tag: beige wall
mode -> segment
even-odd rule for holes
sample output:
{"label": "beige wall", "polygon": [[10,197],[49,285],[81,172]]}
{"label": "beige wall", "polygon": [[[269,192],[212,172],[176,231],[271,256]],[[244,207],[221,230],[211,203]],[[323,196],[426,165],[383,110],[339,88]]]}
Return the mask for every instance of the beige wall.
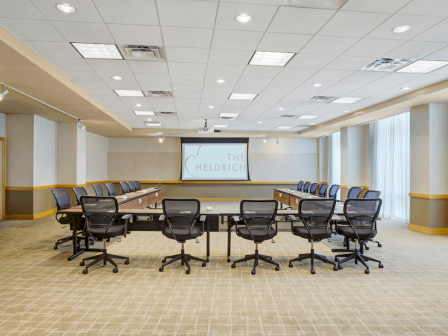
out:
{"label": "beige wall", "polygon": [[56,150],[57,128],[57,123],[38,116],[34,116],[34,131],[33,154],[33,187],[40,186],[55,185],[57,182],[57,169]]}
{"label": "beige wall", "polygon": [[86,181],[89,182],[100,181],[104,181],[108,179],[107,175],[108,165],[107,167],[108,157],[108,138],[91,133],[87,132],[86,135]]}

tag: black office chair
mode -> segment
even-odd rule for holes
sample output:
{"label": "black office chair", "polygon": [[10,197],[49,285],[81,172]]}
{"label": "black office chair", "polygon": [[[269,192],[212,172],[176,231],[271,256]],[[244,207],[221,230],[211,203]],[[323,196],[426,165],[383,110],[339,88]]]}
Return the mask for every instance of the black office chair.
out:
{"label": "black office chair", "polygon": [[297,186],[297,190],[300,191],[302,190],[303,182],[304,181],[300,181]]}
{"label": "black office chair", "polygon": [[[128,221],[131,217],[130,213],[120,218],[118,218],[118,201],[113,197],[85,196],[81,196],[81,204],[86,220],[85,230],[85,235],[98,239],[102,239],[104,243],[104,248],[101,250],[102,254],[89,257],[80,262],[80,266],[85,266],[85,262],[88,260],[92,260],[81,273],[88,274],[88,268],[102,261],[105,266],[108,261],[114,266],[113,272],[118,273],[118,267],[113,259],[125,259],[125,264],[129,264],[129,259],[130,258],[107,253],[106,240],[115,237],[122,235],[126,237]],[[120,219],[120,224],[114,225],[117,218]],[[123,220],[125,224],[121,224]]]}
{"label": "black office chair", "polygon": [[303,189],[302,191],[306,193],[308,193],[309,185],[310,187],[310,182],[305,182],[304,187],[303,185]]}
{"label": "black office chair", "polygon": [[130,191],[131,192],[135,192],[136,190],[134,185],[132,181],[127,181]]}
{"label": "black office chair", "polygon": [[319,185],[318,183],[314,183],[312,184],[311,185],[309,191],[310,194],[315,195]]}
{"label": "black office chair", "polygon": [[[206,260],[198,258],[184,252],[184,245],[187,240],[195,239],[204,233],[204,229],[206,217],[205,215],[200,216],[200,201],[196,199],[163,199],[162,203],[164,215],[159,217],[159,219],[164,221],[164,226],[162,232],[167,238],[175,240],[182,245],[180,254],[173,255],[165,257],[162,262],[163,264],[159,270],[161,273],[166,266],[179,260],[181,261],[181,265],[186,265],[187,267],[186,274],[190,274],[190,266],[188,262],[189,260],[193,260],[202,262],[202,267],[206,267]],[[198,220],[203,223],[199,228],[196,224]],[[171,259],[170,261],[166,262],[167,259]]]}
{"label": "black office chair", "polygon": [[277,221],[276,217],[278,202],[274,200],[242,200],[240,204],[240,216],[235,216],[234,221],[245,225],[245,227],[237,227],[236,234],[244,239],[254,241],[255,245],[255,254],[247,255],[243,258],[236,261],[231,265],[232,269],[236,267],[236,263],[252,260],[254,260],[254,267],[250,274],[255,275],[259,260],[272,264],[276,266],[275,270],[279,271],[280,267],[278,263],[272,261],[272,257],[258,254],[258,244],[261,244],[263,241],[273,239],[277,234],[277,230],[273,229],[273,224]]}
{"label": "black office chair", "polygon": [[77,201],[77,205],[80,205],[80,199],[82,196],[86,196],[88,195],[87,190],[83,187],[73,187],[72,189],[75,194]]}
{"label": "black office chair", "polygon": [[336,200],[337,196],[337,192],[339,191],[340,187],[340,185],[334,184],[330,187],[329,192],[329,198],[332,198]]}
{"label": "black office chair", "polygon": [[326,183],[324,183],[320,185],[318,193],[318,196],[322,197],[326,197],[326,193],[328,186],[328,184]]}
{"label": "black office chair", "polygon": [[100,184],[93,184],[92,186],[95,192],[96,196],[104,196],[104,193],[102,188]]}
{"label": "black office chair", "polygon": [[[342,264],[354,259],[355,263],[361,262],[366,267],[365,272],[367,274],[371,273],[366,262],[369,261],[378,262],[379,269],[384,267],[380,260],[375,259],[364,255],[363,252],[362,243],[367,241],[376,234],[376,227],[375,223],[379,213],[382,203],[382,199],[376,198],[378,199],[347,199],[344,204],[344,214],[348,221],[349,225],[338,226],[338,233],[346,237],[355,241],[355,246],[354,251],[347,254],[339,255],[335,256],[335,261],[339,263],[339,268],[342,268]],[[361,245],[361,250],[358,250],[358,241]],[[342,256],[344,260],[339,260]]]}
{"label": "black office chair", "polygon": [[299,221],[296,217],[290,214],[291,224],[291,229],[293,234],[308,240],[311,244],[311,252],[306,254],[299,254],[298,258],[293,259],[289,261],[289,267],[293,267],[293,262],[298,261],[302,261],[306,259],[311,259],[311,274],[315,274],[314,265],[314,260],[316,259],[333,265],[334,272],[338,270],[338,266],[336,263],[329,260],[325,256],[314,253],[314,242],[319,242],[323,239],[329,238],[331,235],[330,221],[334,211],[336,200],[332,199],[302,199],[299,204],[298,215],[304,225],[302,226],[294,226],[294,221]]}
{"label": "black office chair", "polygon": [[117,196],[117,190],[114,184],[115,183],[105,183],[106,187],[108,191],[109,196]]}
{"label": "black office chair", "polygon": [[120,182],[119,182],[122,188],[122,194],[125,194],[130,192],[129,184],[127,182],[123,181],[122,181]]}
{"label": "black office chair", "polygon": [[141,185],[139,181],[133,181],[136,191],[138,191],[142,189],[141,186]]}
{"label": "black office chair", "polygon": [[351,187],[349,191],[347,197],[347,199],[352,198],[358,198],[361,193],[363,188],[361,187]]}
{"label": "black office chair", "polygon": [[363,197],[364,198],[368,199],[372,199],[379,198],[379,197],[381,193],[380,191],[372,190],[367,190]]}

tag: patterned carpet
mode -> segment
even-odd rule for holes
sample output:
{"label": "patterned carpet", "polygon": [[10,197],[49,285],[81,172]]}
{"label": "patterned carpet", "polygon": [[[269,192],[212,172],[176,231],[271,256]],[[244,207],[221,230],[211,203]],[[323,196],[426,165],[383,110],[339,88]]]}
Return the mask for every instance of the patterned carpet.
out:
{"label": "patterned carpet", "polygon": [[[88,275],[83,275],[79,263],[81,256],[68,263],[67,258],[71,253],[71,246],[68,242],[55,251],[52,246],[57,239],[69,235],[69,230],[56,222],[53,215],[35,221],[1,221],[0,226],[1,271],[0,276],[0,335],[235,335],[439,335],[448,335],[448,236],[428,236],[408,230],[404,223],[392,220],[379,221],[379,239],[384,246],[380,249],[373,244],[366,254],[383,261],[384,270],[372,263],[370,275],[366,275],[362,266],[351,263],[335,273],[330,265],[317,263],[315,276],[310,274],[309,261],[288,267],[288,260],[309,251],[310,243],[287,232],[280,232],[275,243],[265,242],[260,247],[260,253],[270,255],[282,265],[279,273],[270,265],[261,265],[254,276],[250,274],[252,267],[246,263],[232,269],[226,261],[227,236],[225,232],[211,233],[211,262],[203,269],[198,262],[191,262],[191,275],[185,275],[184,268],[178,264],[168,266],[163,273],[158,272],[163,256],[180,252],[180,245],[156,232],[134,232],[120,242],[114,241],[109,244],[109,252],[130,257],[131,265],[125,265],[120,260],[118,274],[112,273],[112,266],[92,268]],[[254,252],[254,244],[233,235],[232,260]],[[330,248],[341,247],[341,238],[335,237],[332,241],[316,244],[316,252],[333,257]],[[205,235],[197,245],[193,240],[186,244],[186,252],[199,257],[205,257]]]}

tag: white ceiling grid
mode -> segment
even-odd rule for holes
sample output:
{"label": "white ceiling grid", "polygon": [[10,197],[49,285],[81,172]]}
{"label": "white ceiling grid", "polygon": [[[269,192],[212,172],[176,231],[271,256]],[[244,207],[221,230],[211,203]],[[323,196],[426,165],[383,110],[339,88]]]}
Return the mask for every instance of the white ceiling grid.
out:
{"label": "white ceiling grid", "polygon": [[[10,32],[128,123],[134,128],[143,128],[147,118],[161,122],[163,127],[169,129],[192,129],[203,125],[203,119],[208,119],[210,124],[227,124],[229,130],[249,130],[272,131],[281,126],[293,126],[289,131],[295,131],[339,117],[347,110],[352,112],[410,92],[400,90],[405,86],[415,90],[448,79],[448,67],[425,74],[396,73],[360,71],[361,68],[380,57],[404,58],[448,61],[448,0],[348,0],[340,10],[288,7],[282,5],[282,0],[73,0],[69,3],[76,8],[75,14],[65,14],[56,9],[57,0],[0,0],[0,25]],[[85,59],[71,46],[69,42],[154,45],[165,48],[167,61],[145,61]],[[256,50],[298,53],[285,67],[257,66],[247,65]],[[142,90],[173,91],[173,98],[118,97],[113,90]],[[316,95],[365,98],[355,104],[312,103],[307,100]],[[177,112],[177,116],[135,116],[133,110]],[[228,100],[231,92],[259,94],[254,100]],[[216,120],[220,112],[239,113],[239,117],[232,121]],[[315,120],[279,118],[282,114],[319,116]],[[248,13],[253,19],[248,23],[239,23],[233,18],[240,13]],[[402,35],[391,32],[394,27],[406,24],[413,27]],[[124,78],[116,82],[111,77],[117,75]],[[218,84],[216,79],[224,79],[226,83]],[[313,83],[322,83],[321,87],[312,87]]]}

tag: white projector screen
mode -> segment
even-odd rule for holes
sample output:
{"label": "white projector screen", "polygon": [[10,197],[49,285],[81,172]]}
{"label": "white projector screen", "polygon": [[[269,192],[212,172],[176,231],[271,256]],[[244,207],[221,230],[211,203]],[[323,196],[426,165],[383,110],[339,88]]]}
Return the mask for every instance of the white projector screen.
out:
{"label": "white projector screen", "polygon": [[210,141],[204,141],[204,139],[200,139],[200,142],[194,142],[196,139],[188,139],[187,142],[182,140],[182,165],[181,180],[227,181],[249,181],[248,158],[248,141],[244,138],[242,142],[227,143],[215,139],[210,139]]}

